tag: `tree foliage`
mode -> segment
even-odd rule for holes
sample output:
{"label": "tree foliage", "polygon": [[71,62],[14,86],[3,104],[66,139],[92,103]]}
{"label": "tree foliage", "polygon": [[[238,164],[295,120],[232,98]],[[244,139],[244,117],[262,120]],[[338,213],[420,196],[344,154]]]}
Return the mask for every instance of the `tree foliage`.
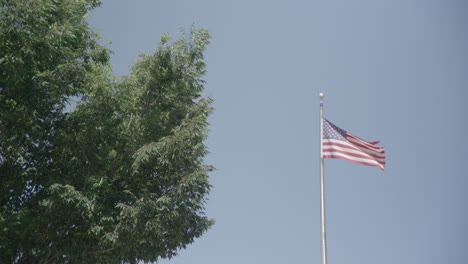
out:
{"label": "tree foliage", "polygon": [[90,28],[86,21],[88,11],[100,5],[98,0],[0,0],[0,249],[0,263],[131,263],[156,261],[160,258],[169,258],[201,236],[214,222],[204,215],[204,206],[210,187],[207,175],[213,168],[203,163],[207,150],[204,144],[207,134],[207,117],[211,111],[211,100],[201,96],[206,71],[202,56],[210,38],[206,30],[193,28],[184,38],[174,41],[167,35],[163,36],[157,49],[152,55],[144,55],[136,62],[128,76],[118,79],[113,77],[109,61],[110,51],[98,43],[98,37]]}

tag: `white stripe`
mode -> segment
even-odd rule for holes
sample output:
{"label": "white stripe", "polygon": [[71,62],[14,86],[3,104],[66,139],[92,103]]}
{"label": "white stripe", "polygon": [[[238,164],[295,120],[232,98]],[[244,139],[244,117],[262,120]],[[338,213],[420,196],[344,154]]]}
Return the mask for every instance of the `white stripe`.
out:
{"label": "white stripe", "polygon": [[[357,154],[365,156],[368,156],[366,157],[361,157],[364,159],[370,159],[374,160],[378,162],[385,162],[385,157],[381,158],[371,156],[365,153],[361,152],[357,150],[346,148],[341,147],[337,146],[324,146],[323,152],[326,153],[338,153],[334,151],[340,151],[351,154]],[[355,157],[358,158],[360,157]]]}
{"label": "white stripe", "polygon": [[385,157],[384,149],[383,148],[379,150],[375,150],[371,149],[361,146],[357,145],[352,142],[346,142],[350,144],[349,145],[354,147],[356,149],[365,152],[370,155],[373,156]]}
{"label": "white stripe", "polygon": [[345,141],[333,139],[324,139],[323,142],[337,143],[342,144],[348,146],[354,150],[354,152],[349,149],[350,148],[345,148],[334,145],[332,146],[327,146],[325,145],[322,147],[327,148],[331,148],[331,147],[345,151],[346,151],[358,154],[369,155],[370,157],[375,156],[377,157],[375,158],[381,158],[385,159],[385,153],[383,153],[366,149],[361,148],[350,143]]}
{"label": "white stripe", "polygon": [[352,143],[354,143],[364,145],[370,149],[372,149],[376,151],[383,151],[384,149],[383,147],[369,144],[369,143],[364,141],[355,139],[350,137],[345,138]]}
{"label": "white stripe", "polygon": [[384,167],[383,164],[382,164],[377,161],[373,159],[358,158],[358,157],[351,156],[338,152],[326,152],[328,153],[324,153],[324,156],[328,154],[329,155],[331,155],[343,157],[348,159],[351,160],[359,162],[364,162],[373,164],[377,165],[382,168]]}

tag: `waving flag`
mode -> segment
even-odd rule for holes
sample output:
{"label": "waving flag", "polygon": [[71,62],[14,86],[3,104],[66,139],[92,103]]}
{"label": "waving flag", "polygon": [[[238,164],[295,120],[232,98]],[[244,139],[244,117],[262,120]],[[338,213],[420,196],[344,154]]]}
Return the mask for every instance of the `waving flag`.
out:
{"label": "waving flag", "polygon": [[379,167],[383,170],[385,166],[385,152],[383,147],[376,145],[380,142],[368,142],[358,137],[353,135],[342,129],[336,126],[327,120],[323,118],[323,142],[322,140],[323,147],[322,152],[323,158],[334,158],[346,160],[363,165]]}

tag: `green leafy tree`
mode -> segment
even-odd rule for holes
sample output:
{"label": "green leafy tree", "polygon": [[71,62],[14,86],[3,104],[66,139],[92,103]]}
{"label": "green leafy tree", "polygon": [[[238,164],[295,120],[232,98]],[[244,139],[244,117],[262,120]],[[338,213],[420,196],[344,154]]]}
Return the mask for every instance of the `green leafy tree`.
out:
{"label": "green leafy tree", "polygon": [[98,36],[91,30],[86,21],[87,14],[101,3],[91,0],[0,0],[0,259],[0,263],[122,263],[153,262],[159,259],[172,257],[203,234],[214,222],[204,215],[204,207],[210,187],[207,174],[214,168],[203,163],[207,150],[204,144],[207,134],[207,117],[211,111],[211,100],[201,96],[206,71],[202,56],[210,38],[206,30],[193,28],[184,38],[174,41],[167,35],[163,36],[157,49],[152,55],[144,55],[136,62],[128,76],[119,79],[113,78],[109,61],[110,51],[98,43]]}

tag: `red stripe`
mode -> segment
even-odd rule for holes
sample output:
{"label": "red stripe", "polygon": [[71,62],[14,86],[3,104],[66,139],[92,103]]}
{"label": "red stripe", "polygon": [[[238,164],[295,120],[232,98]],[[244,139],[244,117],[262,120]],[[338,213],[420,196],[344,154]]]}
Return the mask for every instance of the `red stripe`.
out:
{"label": "red stripe", "polygon": [[384,150],[380,151],[370,150],[372,149],[363,148],[349,142],[343,141],[341,142],[324,142],[323,145],[326,146],[336,146],[351,149],[367,154],[367,155],[379,157],[381,158],[385,156],[385,154]]}
{"label": "red stripe", "polygon": [[[384,167],[386,163],[385,162],[385,155],[380,156],[376,154],[384,154],[382,153],[376,153],[372,150],[368,150],[371,152],[374,152],[375,154],[369,153],[364,151],[357,147],[352,143],[343,141],[339,142],[334,142],[326,141],[328,142],[323,142],[323,146],[332,147],[327,149],[325,147],[323,150],[323,158],[336,158],[351,161],[355,163],[367,165],[372,166]],[[335,155],[332,153],[341,153],[350,157],[343,157],[339,155]],[[360,159],[368,160],[370,163],[360,160],[353,160],[353,157]],[[358,153],[353,153],[346,150],[358,151]],[[371,162],[373,161],[381,165],[379,166]],[[337,148],[344,148],[342,150]]]}
{"label": "red stripe", "polygon": [[[362,151],[369,154],[370,155],[380,155],[384,156],[385,152],[383,148],[379,149],[380,150],[371,149],[356,143],[347,141],[347,143],[348,143],[355,148],[356,148],[356,150]],[[370,154],[373,153],[375,154]],[[370,152],[372,153],[369,153]]]}
{"label": "red stripe", "polygon": [[327,158],[333,158],[345,160],[358,164],[369,166],[372,166],[381,168],[382,170],[384,169],[384,165],[380,163],[378,164],[373,163],[369,163],[358,161],[351,159],[339,156],[329,155],[325,155],[322,157]]}
{"label": "red stripe", "polygon": [[369,159],[368,162],[360,160],[352,159],[354,158],[344,157],[339,155],[327,154],[329,155],[324,155],[324,158],[333,158],[346,160],[351,161],[358,163],[363,163],[377,165],[375,166],[379,165],[384,166],[385,164],[385,162],[380,162],[373,160]]}
{"label": "red stripe", "polygon": [[326,153],[333,153],[333,152],[345,154],[349,156],[371,160],[375,160],[377,162],[381,163],[385,163],[385,157],[374,157],[372,156],[355,153],[350,152],[332,148],[333,149],[323,149],[324,156],[325,154]]}
{"label": "red stripe", "polygon": [[368,146],[353,141],[347,140],[347,142],[358,148],[371,151],[373,152],[382,153],[382,154],[385,153],[384,150],[385,149],[380,147],[376,148],[371,148]]}
{"label": "red stripe", "polygon": [[[360,138],[355,136],[348,133],[347,132],[347,137],[352,139],[357,140],[349,143],[360,145],[366,148],[377,150],[383,150],[383,147],[377,146],[375,146],[378,142],[368,142]],[[374,144],[372,143],[376,143]]]}
{"label": "red stripe", "polygon": [[359,151],[369,156],[379,158],[385,158],[385,153],[383,152],[377,152],[373,150],[369,150],[370,152],[374,152],[373,153],[369,153],[365,151],[351,143],[347,142],[337,143],[339,142],[323,142],[323,145],[326,146],[337,146],[354,150]]}

